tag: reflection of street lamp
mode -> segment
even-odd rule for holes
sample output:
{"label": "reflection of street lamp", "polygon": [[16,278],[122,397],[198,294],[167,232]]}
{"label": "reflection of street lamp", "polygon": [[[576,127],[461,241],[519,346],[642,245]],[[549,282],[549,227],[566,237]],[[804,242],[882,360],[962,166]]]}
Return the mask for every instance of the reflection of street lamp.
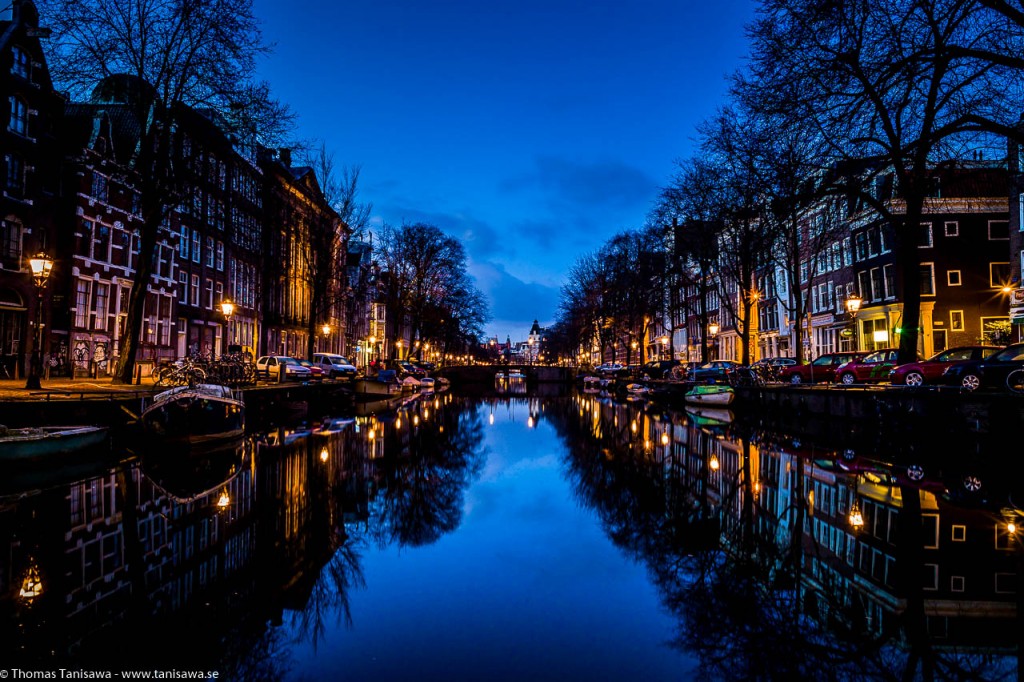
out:
{"label": "reflection of street lamp", "polygon": [[853,321],[854,329],[854,346],[853,350],[859,350],[859,332],[857,320],[857,315],[863,302],[862,298],[853,291],[845,300],[845,306]]}
{"label": "reflection of street lamp", "polygon": [[397,358],[400,359],[402,358],[401,350],[403,345],[403,341],[401,339],[397,339],[395,342]]}
{"label": "reflection of street lamp", "polygon": [[31,363],[30,372],[26,382],[25,389],[41,389],[40,378],[42,367],[42,346],[43,342],[42,323],[43,289],[47,281],[53,266],[53,260],[41,252],[29,260],[33,278],[37,292],[36,317],[36,336]]}

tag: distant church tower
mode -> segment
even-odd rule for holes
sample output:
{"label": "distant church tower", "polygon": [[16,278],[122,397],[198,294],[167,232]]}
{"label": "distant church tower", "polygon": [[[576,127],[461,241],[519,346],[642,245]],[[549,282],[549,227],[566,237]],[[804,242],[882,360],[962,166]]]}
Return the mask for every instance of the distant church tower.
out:
{"label": "distant church tower", "polygon": [[527,344],[528,342],[528,352],[530,356],[529,360],[532,362],[536,359],[539,352],[542,339],[543,329],[539,327],[538,321],[535,319],[528,335]]}

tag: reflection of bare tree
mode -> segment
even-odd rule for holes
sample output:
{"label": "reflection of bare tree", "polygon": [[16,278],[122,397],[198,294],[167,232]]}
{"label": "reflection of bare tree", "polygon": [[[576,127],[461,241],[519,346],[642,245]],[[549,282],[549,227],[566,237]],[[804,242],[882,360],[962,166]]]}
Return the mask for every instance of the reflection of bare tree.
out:
{"label": "reflection of bare tree", "polygon": [[316,647],[326,634],[329,614],[335,614],[334,625],[343,621],[348,628],[352,625],[350,605],[350,595],[353,590],[365,587],[365,580],[360,563],[361,557],[357,549],[352,543],[347,542],[335,550],[314,584],[310,595],[303,608],[298,614],[294,623],[296,637],[301,640],[309,640]]}
{"label": "reflection of bare tree", "polygon": [[[856,538],[840,547],[835,538],[848,532],[827,519],[817,521],[807,492],[812,486],[804,468],[814,462],[784,452],[763,434],[709,432],[676,415],[638,412],[633,406],[597,403],[586,399],[548,404],[547,415],[567,444],[567,470],[581,502],[597,511],[610,538],[626,553],[647,565],[667,609],[679,619],[672,645],[695,654],[706,677],[727,680],[772,679],[997,679],[1008,676],[1006,658],[979,649],[934,646],[921,589],[921,512],[916,489],[902,490],[904,505],[899,514],[898,583],[886,593],[905,601],[905,607],[884,612],[864,597],[873,594],[870,585],[857,585],[860,556]],[[772,480],[776,503],[765,503],[761,480]],[[817,523],[823,538],[833,537],[833,546],[818,545]]]}
{"label": "reflection of bare tree", "polygon": [[431,402],[417,404],[415,413],[408,415],[408,436],[405,444],[397,438],[385,455],[384,465],[388,484],[379,501],[380,515],[374,519],[370,533],[381,546],[396,543],[400,546],[421,546],[434,543],[445,534],[453,531],[461,524],[464,494],[470,482],[479,475],[484,461],[482,420],[471,401],[458,400],[435,410]]}

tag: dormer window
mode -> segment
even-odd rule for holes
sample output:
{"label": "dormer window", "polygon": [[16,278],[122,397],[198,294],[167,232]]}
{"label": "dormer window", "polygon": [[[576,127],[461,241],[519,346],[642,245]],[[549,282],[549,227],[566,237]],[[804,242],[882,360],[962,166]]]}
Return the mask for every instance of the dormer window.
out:
{"label": "dormer window", "polygon": [[11,73],[29,80],[31,76],[31,60],[29,54],[17,45],[12,47],[12,62]]}
{"label": "dormer window", "polygon": [[28,136],[28,107],[25,101],[17,96],[13,95],[9,97],[10,109],[9,130],[24,136]]}

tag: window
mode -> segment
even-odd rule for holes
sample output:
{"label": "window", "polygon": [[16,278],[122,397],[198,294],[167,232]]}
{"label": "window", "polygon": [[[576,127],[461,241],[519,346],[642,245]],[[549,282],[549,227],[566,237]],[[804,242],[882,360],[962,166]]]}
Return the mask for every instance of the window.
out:
{"label": "window", "polygon": [[224,298],[223,293],[223,283],[217,282],[215,286],[215,300],[218,304],[223,302]]}
{"label": "window", "polygon": [[926,564],[923,566],[922,585],[922,589],[929,591],[933,591],[938,589],[938,564]]}
{"label": "window", "polygon": [[106,326],[109,303],[109,285],[104,283],[97,283],[95,289],[95,313],[94,330],[105,330]]}
{"label": "window", "polygon": [[90,309],[91,291],[91,280],[79,278],[76,282],[75,307],[75,321],[74,323],[77,328],[84,329],[87,327]]}
{"label": "window", "polygon": [[944,224],[944,235],[947,237],[955,237],[959,235],[958,225],[958,221],[946,221]]}
{"label": "window", "polygon": [[918,239],[918,248],[930,248],[933,246],[932,225],[931,223],[921,223]]}
{"label": "window", "polygon": [[890,263],[883,266],[883,275],[886,299],[891,299],[896,297],[896,289],[894,275],[894,265]]}
{"label": "window", "polygon": [[11,221],[0,221],[0,258],[20,260],[21,254],[22,230],[22,226],[18,223]]}
{"label": "window", "polygon": [[862,271],[858,273],[858,289],[860,294],[864,299],[865,301],[870,300],[870,274],[866,271]]}
{"label": "window", "polygon": [[92,177],[92,181],[91,196],[95,199],[105,203],[108,201],[108,181],[107,177],[96,173],[94,173]]}
{"label": "window", "polygon": [[225,253],[224,248],[224,243],[218,240],[216,244],[216,269],[219,271],[224,271],[224,257]]}
{"label": "window", "polygon": [[948,270],[947,273],[947,282],[948,286],[960,286],[962,283],[961,274],[961,270]]}
{"label": "window", "polygon": [[955,542],[962,542],[966,541],[966,525],[953,525],[951,531],[952,529],[952,534],[951,539]]}
{"label": "window", "polygon": [[1009,240],[1009,222],[1002,220],[994,220],[988,222],[989,240]]}
{"label": "window", "polygon": [[4,184],[4,190],[11,196],[20,198],[24,195],[25,183],[25,170],[23,160],[20,155],[13,153],[7,153],[4,159],[5,163]]}
{"label": "window", "polygon": [[12,62],[11,73],[24,78],[29,79],[31,75],[31,61],[28,53],[20,47],[16,45],[12,47]]}
{"label": "window", "polygon": [[187,304],[188,300],[188,274],[179,270],[178,276],[179,284],[179,302],[182,304]]}
{"label": "window", "polygon": [[206,301],[205,306],[208,309],[213,309],[214,294],[213,279],[206,279],[205,284]]}
{"label": "window", "polygon": [[191,305],[197,307],[199,306],[200,296],[200,279],[199,275],[193,274],[191,277],[191,284],[190,288],[191,298]]}
{"label": "window", "polygon": [[26,136],[28,135],[28,108],[26,102],[18,96],[9,96],[10,116],[8,127],[10,131]]}
{"label": "window", "polygon": [[950,326],[952,331],[964,331],[964,314],[962,310],[950,311]]}
{"label": "window", "polygon": [[192,261],[196,263],[201,262],[201,243],[199,231],[194,229],[192,231]]}
{"label": "window", "polygon": [[882,277],[882,269],[877,267],[871,269],[870,273],[871,277],[871,284],[872,300],[881,300],[884,296],[884,281]]}
{"label": "window", "polygon": [[205,240],[206,244],[205,259],[205,265],[212,268],[214,265],[215,250],[214,252],[214,241],[211,236],[207,236]]}
{"label": "window", "polygon": [[934,263],[922,263],[920,272],[921,284],[921,296],[935,296]]}
{"label": "window", "polygon": [[1010,270],[1009,263],[994,262],[990,264],[990,287],[997,288],[1001,288],[1010,282]]}
{"label": "window", "polygon": [[873,257],[879,255],[881,251],[881,232],[879,227],[869,228],[867,233],[868,245],[868,256]]}
{"label": "window", "polygon": [[965,578],[962,576],[951,576],[951,592],[965,592]]}
{"label": "window", "polygon": [[854,236],[855,251],[855,257],[857,261],[864,261],[867,257],[867,239],[865,233],[861,232]]}
{"label": "window", "polygon": [[189,256],[189,229],[184,226],[180,226],[180,235],[178,245],[178,254],[181,259],[187,260]]}

